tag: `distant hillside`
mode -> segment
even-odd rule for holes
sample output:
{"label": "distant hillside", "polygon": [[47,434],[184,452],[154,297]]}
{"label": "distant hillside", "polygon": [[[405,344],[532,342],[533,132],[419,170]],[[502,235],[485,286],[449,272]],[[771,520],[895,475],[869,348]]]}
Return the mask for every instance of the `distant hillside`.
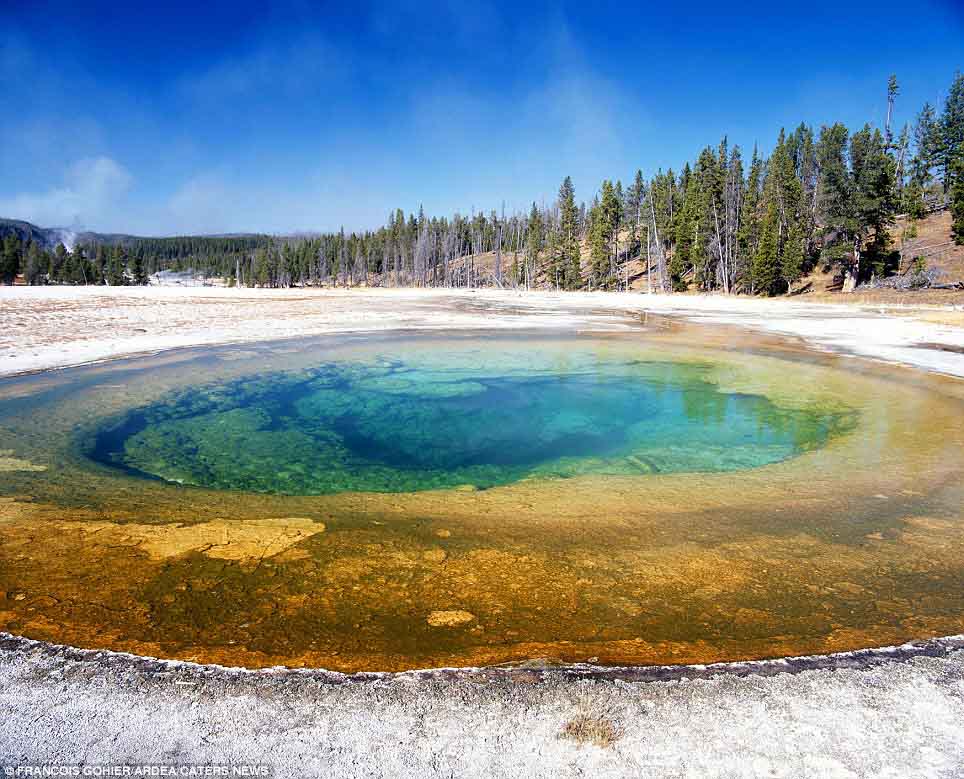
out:
{"label": "distant hillside", "polygon": [[[46,250],[52,250],[61,241],[70,250],[77,243],[83,244],[128,245],[138,241],[165,240],[173,238],[243,238],[262,237],[259,233],[232,233],[174,236],[139,236],[128,234],[104,233],[89,231],[76,231],[68,228],[54,227],[44,228],[22,220],[0,218],[0,241],[9,233],[15,233],[22,242],[33,241]],[[311,237],[312,233],[298,233],[291,236],[278,236],[282,238],[291,237]]]}
{"label": "distant hillside", "polygon": [[[899,216],[891,231],[893,246],[901,255],[896,277],[905,277],[919,269],[926,270],[931,277],[932,285],[964,283],[964,246],[956,244],[951,237],[951,215],[949,210],[930,214],[918,220],[913,220],[905,216]],[[820,262],[793,287],[792,294],[815,293],[819,295],[838,292],[842,282],[839,268],[826,266]],[[866,284],[860,288],[866,294],[874,285]]]}
{"label": "distant hillside", "polygon": [[899,218],[897,228],[897,247],[901,250],[902,258],[901,272],[907,272],[915,261],[922,263],[925,267],[939,272],[941,281],[956,282],[964,281],[964,245],[958,245],[952,239],[952,216],[949,210],[929,215],[915,223],[903,217]]}
{"label": "distant hillside", "polygon": [[49,228],[40,227],[25,221],[0,218],[0,239],[11,233],[16,234],[22,242],[34,241],[42,248],[48,250],[53,249],[57,244],[62,242],[69,249],[78,243],[99,243],[111,245],[136,240],[136,236],[121,234],[106,234],[87,231],[78,232],[70,229],[57,227]]}

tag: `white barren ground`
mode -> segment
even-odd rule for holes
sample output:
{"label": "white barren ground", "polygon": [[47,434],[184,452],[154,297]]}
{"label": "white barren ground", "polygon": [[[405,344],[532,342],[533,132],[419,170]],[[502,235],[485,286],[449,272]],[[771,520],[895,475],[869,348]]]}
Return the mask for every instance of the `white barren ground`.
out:
{"label": "white barren ground", "polygon": [[947,307],[864,306],[719,296],[649,295],[634,293],[562,293],[426,289],[280,290],[160,287],[0,287],[0,376],[59,367],[178,347],[346,332],[375,332],[401,329],[576,328],[613,331],[633,326],[626,314],[652,312],[713,324],[738,325],[777,335],[802,338],[817,348],[859,355],[964,377],[964,344],[964,327],[939,321],[964,322],[964,311]]}
{"label": "white barren ground", "polygon": [[[341,683],[326,674],[307,672],[244,672],[174,663],[157,663],[110,653],[82,652],[8,638],[0,640],[0,764],[223,763],[271,765],[275,776],[376,777],[622,777],[964,777],[964,641],[945,642],[937,656],[883,654],[866,661],[826,660],[794,667],[773,663],[718,670],[692,669],[663,680],[573,679],[560,672],[402,674]],[[634,327],[626,312],[648,311],[797,337],[820,347],[964,377],[964,328],[939,323],[948,309],[928,309],[930,321],[916,311],[715,297],[394,290],[349,291],[128,288],[0,288],[0,374],[9,375],[177,347],[328,333],[415,329],[566,327],[593,330]]]}
{"label": "white barren ground", "polygon": [[[941,656],[867,655],[857,664],[840,655],[787,673],[780,662],[757,663],[747,676],[724,672],[654,681],[570,678],[557,671],[406,674],[342,682],[320,672],[244,671],[143,660],[104,652],[81,652],[7,639],[0,655],[0,764],[250,764],[271,766],[275,777],[697,777],[823,777],[960,777],[964,760],[964,652],[959,639],[943,641]],[[609,735],[603,745],[566,736],[567,725],[581,716]]]}

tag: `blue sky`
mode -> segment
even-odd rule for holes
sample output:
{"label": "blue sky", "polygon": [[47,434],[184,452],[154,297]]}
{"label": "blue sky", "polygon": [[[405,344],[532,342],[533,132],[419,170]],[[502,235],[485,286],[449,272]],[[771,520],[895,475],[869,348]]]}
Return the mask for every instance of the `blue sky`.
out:
{"label": "blue sky", "polygon": [[0,1],[0,215],[53,225],[144,234],[360,229],[379,225],[395,207],[441,214],[551,201],[563,176],[572,175],[579,199],[590,199],[603,178],[630,179],[635,169],[676,168],[725,134],[749,152],[755,142],[767,151],[781,126],[843,122],[853,127],[884,121],[886,78],[896,72],[901,85],[896,121],[910,121],[925,100],[940,101],[956,70],[964,69],[964,0],[778,3],[663,2],[498,4],[479,2],[323,3],[168,2],[146,10],[133,3]]}

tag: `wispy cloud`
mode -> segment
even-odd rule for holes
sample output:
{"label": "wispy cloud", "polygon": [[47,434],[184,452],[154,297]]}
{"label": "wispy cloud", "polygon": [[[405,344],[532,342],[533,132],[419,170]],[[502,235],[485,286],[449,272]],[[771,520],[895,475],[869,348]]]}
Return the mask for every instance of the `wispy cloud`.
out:
{"label": "wispy cloud", "polygon": [[448,203],[432,202],[432,208],[497,208],[504,199],[508,208],[524,207],[534,199],[552,200],[563,176],[572,175],[577,187],[577,197],[589,200],[603,178],[631,177],[637,148],[654,134],[655,122],[639,94],[595,66],[562,18],[550,21],[534,41],[527,71],[520,80],[482,91],[464,79],[448,78],[426,85],[413,96],[408,114],[408,131],[418,145],[405,151],[412,157],[424,152],[425,165],[418,178],[422,183],[447,194]]}
{"label": "wispy cloud", "polygon": [[127,170],[113,159],[103,156],[78,160],[65,171],[63,185],[41,193],[21,193],[5,199],[0,199],[0,213],[9,217],[23,219],[44,226],[97,227],[104,223],[118,203],[122,202],[132,183],[133,179]]}
{"label": "wispy cloud", "polygon": [[204,173],[190,179],[169,198],[166,209],[169,215],[167,228],[178,232],[189,233],[199,233],[215,231],[228,231],[233,227],[239,212],[238,204],[231,194],[231,189],[217,173]]}
{"label": "wispy cloud", "polygon": [[249,52],[220,60],[202,71],[187,74],[180,82],[180,91],[187,98],[205,103],[246,98],[265,98],[292,97],[319,90],[337,80],[344,78],[349,68],[348,60],[329,42],[316,33],[280,41],[267,41],[256,46]]}
{"label": "wispy cloud", "polygon": [[500,39],[506,34],[504,17],[495,3],[479,0],[469,3],[462,0],[445,0],[433,4],[430,11],[423,0],[397,0],[391,4],[377,5],[371,10],[371,25],[374,32],[384,40],[395,42],[404,41],[417,45],[471,45],[476,54],[480,53],[479,40],[484,36],[488,36],[493,40]]}

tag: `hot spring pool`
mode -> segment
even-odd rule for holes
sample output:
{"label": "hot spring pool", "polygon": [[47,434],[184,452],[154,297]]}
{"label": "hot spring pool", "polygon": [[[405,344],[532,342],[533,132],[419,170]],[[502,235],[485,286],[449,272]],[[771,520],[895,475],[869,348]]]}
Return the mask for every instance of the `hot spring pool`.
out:
{"label": "hot spring pool", "polygon": [[97,432],[91,456],[98,461],[182,484],[295,495],[310,495],[349,491],[406,492],[464,486],[487,488],[530,478],[733,471],[778,462],[823,445],[855,424],[854,414],[811,407],[783,407],[761,395],[723,391],[712,380],[712,365],[630,360],[617,352],[605,355],[589,340],[581,344],[544,342],[537,352],[501,350],[502,360],[481,363],[475,350],[448,349],[443,363],[379,359],[373,363],[332,363],[292,373],[264,374],[183,391],[137,410]]}
{"label": "hot spring pool", "polygon": [[964,394],[954,381],[815,354],[749,336],[688,326],[609,336],[546,333],[349,336],[191,350],[0,381],[0,630],[55,642],[233,665],[306,665],[348,671],[487,664],[535,659],[612,664],[703,662],[842,650],[960,632],[964,626]]}

